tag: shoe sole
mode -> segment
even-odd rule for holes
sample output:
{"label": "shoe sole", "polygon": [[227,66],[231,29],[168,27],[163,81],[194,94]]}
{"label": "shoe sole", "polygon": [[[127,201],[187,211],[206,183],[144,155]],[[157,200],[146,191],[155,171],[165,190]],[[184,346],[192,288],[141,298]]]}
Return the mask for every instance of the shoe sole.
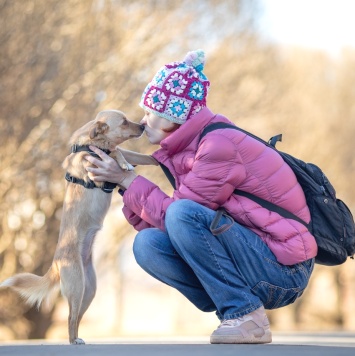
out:
{"label": "shoe sole", "polygon": [[243,338],[242,336],[238,335],[239,336],[233,335],[211,335],[210,339],[210,343],[213,344],[258,344],[271,343],[272,341],[272,335],[270,331],[266,331],[264,335],[260,337],[257,337],[253,335],[251,335],[247,338]]}

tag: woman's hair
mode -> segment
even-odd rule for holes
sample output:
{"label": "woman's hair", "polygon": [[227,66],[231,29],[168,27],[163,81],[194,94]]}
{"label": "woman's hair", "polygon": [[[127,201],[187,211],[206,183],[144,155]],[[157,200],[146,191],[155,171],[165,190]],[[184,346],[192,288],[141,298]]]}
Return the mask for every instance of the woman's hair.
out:
{"label": "woman's hair", "polygon": [[173,124],[170,128],[162,129],[162,131],[168,133],[176,131],[181,125],[176,123],[173,123]]}

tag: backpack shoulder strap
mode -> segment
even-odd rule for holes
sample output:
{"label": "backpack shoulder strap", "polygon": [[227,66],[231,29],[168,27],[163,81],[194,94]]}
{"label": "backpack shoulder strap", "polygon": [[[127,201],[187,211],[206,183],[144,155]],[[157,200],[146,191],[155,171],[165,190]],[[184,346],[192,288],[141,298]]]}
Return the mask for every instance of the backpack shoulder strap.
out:
{"label": "backpack shoulder strap", "polygon": [[161,163],[159,164],[165,175],[169,181],[172,186],[175,191],[176,189],[176,184],[175,179],[171,172],[170,171],[164,164]]}
{"label": "backpack shoulder strap", "polygon": [[250,193],[236,189],[235,188],[234,193],[235,194],[241,196],[247,197],[248,198],[255,202],[264,208],[277,213],[281,216],[285,218],[295,220],[302,224],[308,228],[309,228],[309,225],[304,221],[294,214],[287,210],[275,204]]}
{"label": "backpack shoulder strap", "polygon": [[205,127],[200,136],[199,141],[200,142],[203,137],[210,132],[218,129],[229,128],[237,130],[242,132],[246,134],[267,145],[268,143],[256,136],[245,130],[244,130],[233,124],[222,122],[217,122],[210,124]]}
{"label": "backpack shoulder strap", "polygon": [[[297,221],[302,224],[308,228],[309,226],[307,223],[294,214],[283,208],[279,206],[257,196],[251,193],[235,189],[234,194],[241,196],[247,197],[261,206],[269,210],[277,213],[285,218],[292,219]],[[282,134],[274,136],[267,142],[263,140],[257,136],[232,124],[221,122],[217,122],[206,126],[200,136],[199,142],[208,133],[215,130],[225,128],[231,128],[242,132],[273,149],[279,153],[275,146],[277,142],[282,140]]]}
{"label": "backpack shoulder strap", "polygon": [[278,141],[282,142],[282,134],[279,134],[272,137],[270,139],[268,142],[265,141],[259,137],[233,124],[222,122],[215,122],[205,127],[200,136],[199,141],[200,142],[203,137],[208,133],[215,130],[225,128],[230,128],[235,129],[246,134],[247,135],[268,146],[274,149],[276,149],[276,144]]}

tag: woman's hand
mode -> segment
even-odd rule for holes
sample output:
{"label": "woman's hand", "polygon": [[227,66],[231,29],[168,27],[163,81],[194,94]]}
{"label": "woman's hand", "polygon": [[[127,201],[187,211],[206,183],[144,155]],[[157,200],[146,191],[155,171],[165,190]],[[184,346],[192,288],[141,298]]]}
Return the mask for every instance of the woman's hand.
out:
{"label": "woman's hand", "polygon": [[90,155],[85,156],[85,159],[94,165],[86,167],[88,174],[89,178],[95,182],[109,182],[118,184],[122,188],[127,189],[132,182],[136,177],[135,171],[129,171],[123,170],[113,158],[109,156],[104,152],[94,146],[90,146],[90,149],[98,155],[101,159],[101,160]]}

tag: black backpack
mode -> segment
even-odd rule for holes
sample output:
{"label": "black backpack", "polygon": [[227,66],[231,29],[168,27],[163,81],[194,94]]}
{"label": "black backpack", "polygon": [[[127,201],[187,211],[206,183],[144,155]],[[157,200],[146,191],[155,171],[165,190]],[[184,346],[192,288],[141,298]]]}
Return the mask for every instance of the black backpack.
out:
{"label": "black backpack", "polygon": [[[329,266],[339,265],[345,262],[349,255],[352,259],[355,252],[355,226],[352,214],[344,202],[336,198],[336,194],[335,190],[325,175],[319,167],[311,163],[306,163],[286,153],[277,150],[275,146],[278,141],[281,141],[282,135],[278,135],[273,137],[267,142],[252,134],[231,124],[218,122],[206,126],[201,135],[199,141],[208,133],[215,130],[223,128],[232,128],[238,130],[259,141],[278,152],[286,163],[290,166],[296,176],[298,181],[304,192],[311,216],[311,222],[308,224],[290,212],[274,204],[249,193],[236,189],[233,193],[249,198],[268,210],[273,211],[286,218],[295,220],[306,226],[315,238],[318,246],[318,251],[315,261],[316,263]],[[167,171],[166,167],[162,167],[170,182],[174,183],[171,173]]]}

